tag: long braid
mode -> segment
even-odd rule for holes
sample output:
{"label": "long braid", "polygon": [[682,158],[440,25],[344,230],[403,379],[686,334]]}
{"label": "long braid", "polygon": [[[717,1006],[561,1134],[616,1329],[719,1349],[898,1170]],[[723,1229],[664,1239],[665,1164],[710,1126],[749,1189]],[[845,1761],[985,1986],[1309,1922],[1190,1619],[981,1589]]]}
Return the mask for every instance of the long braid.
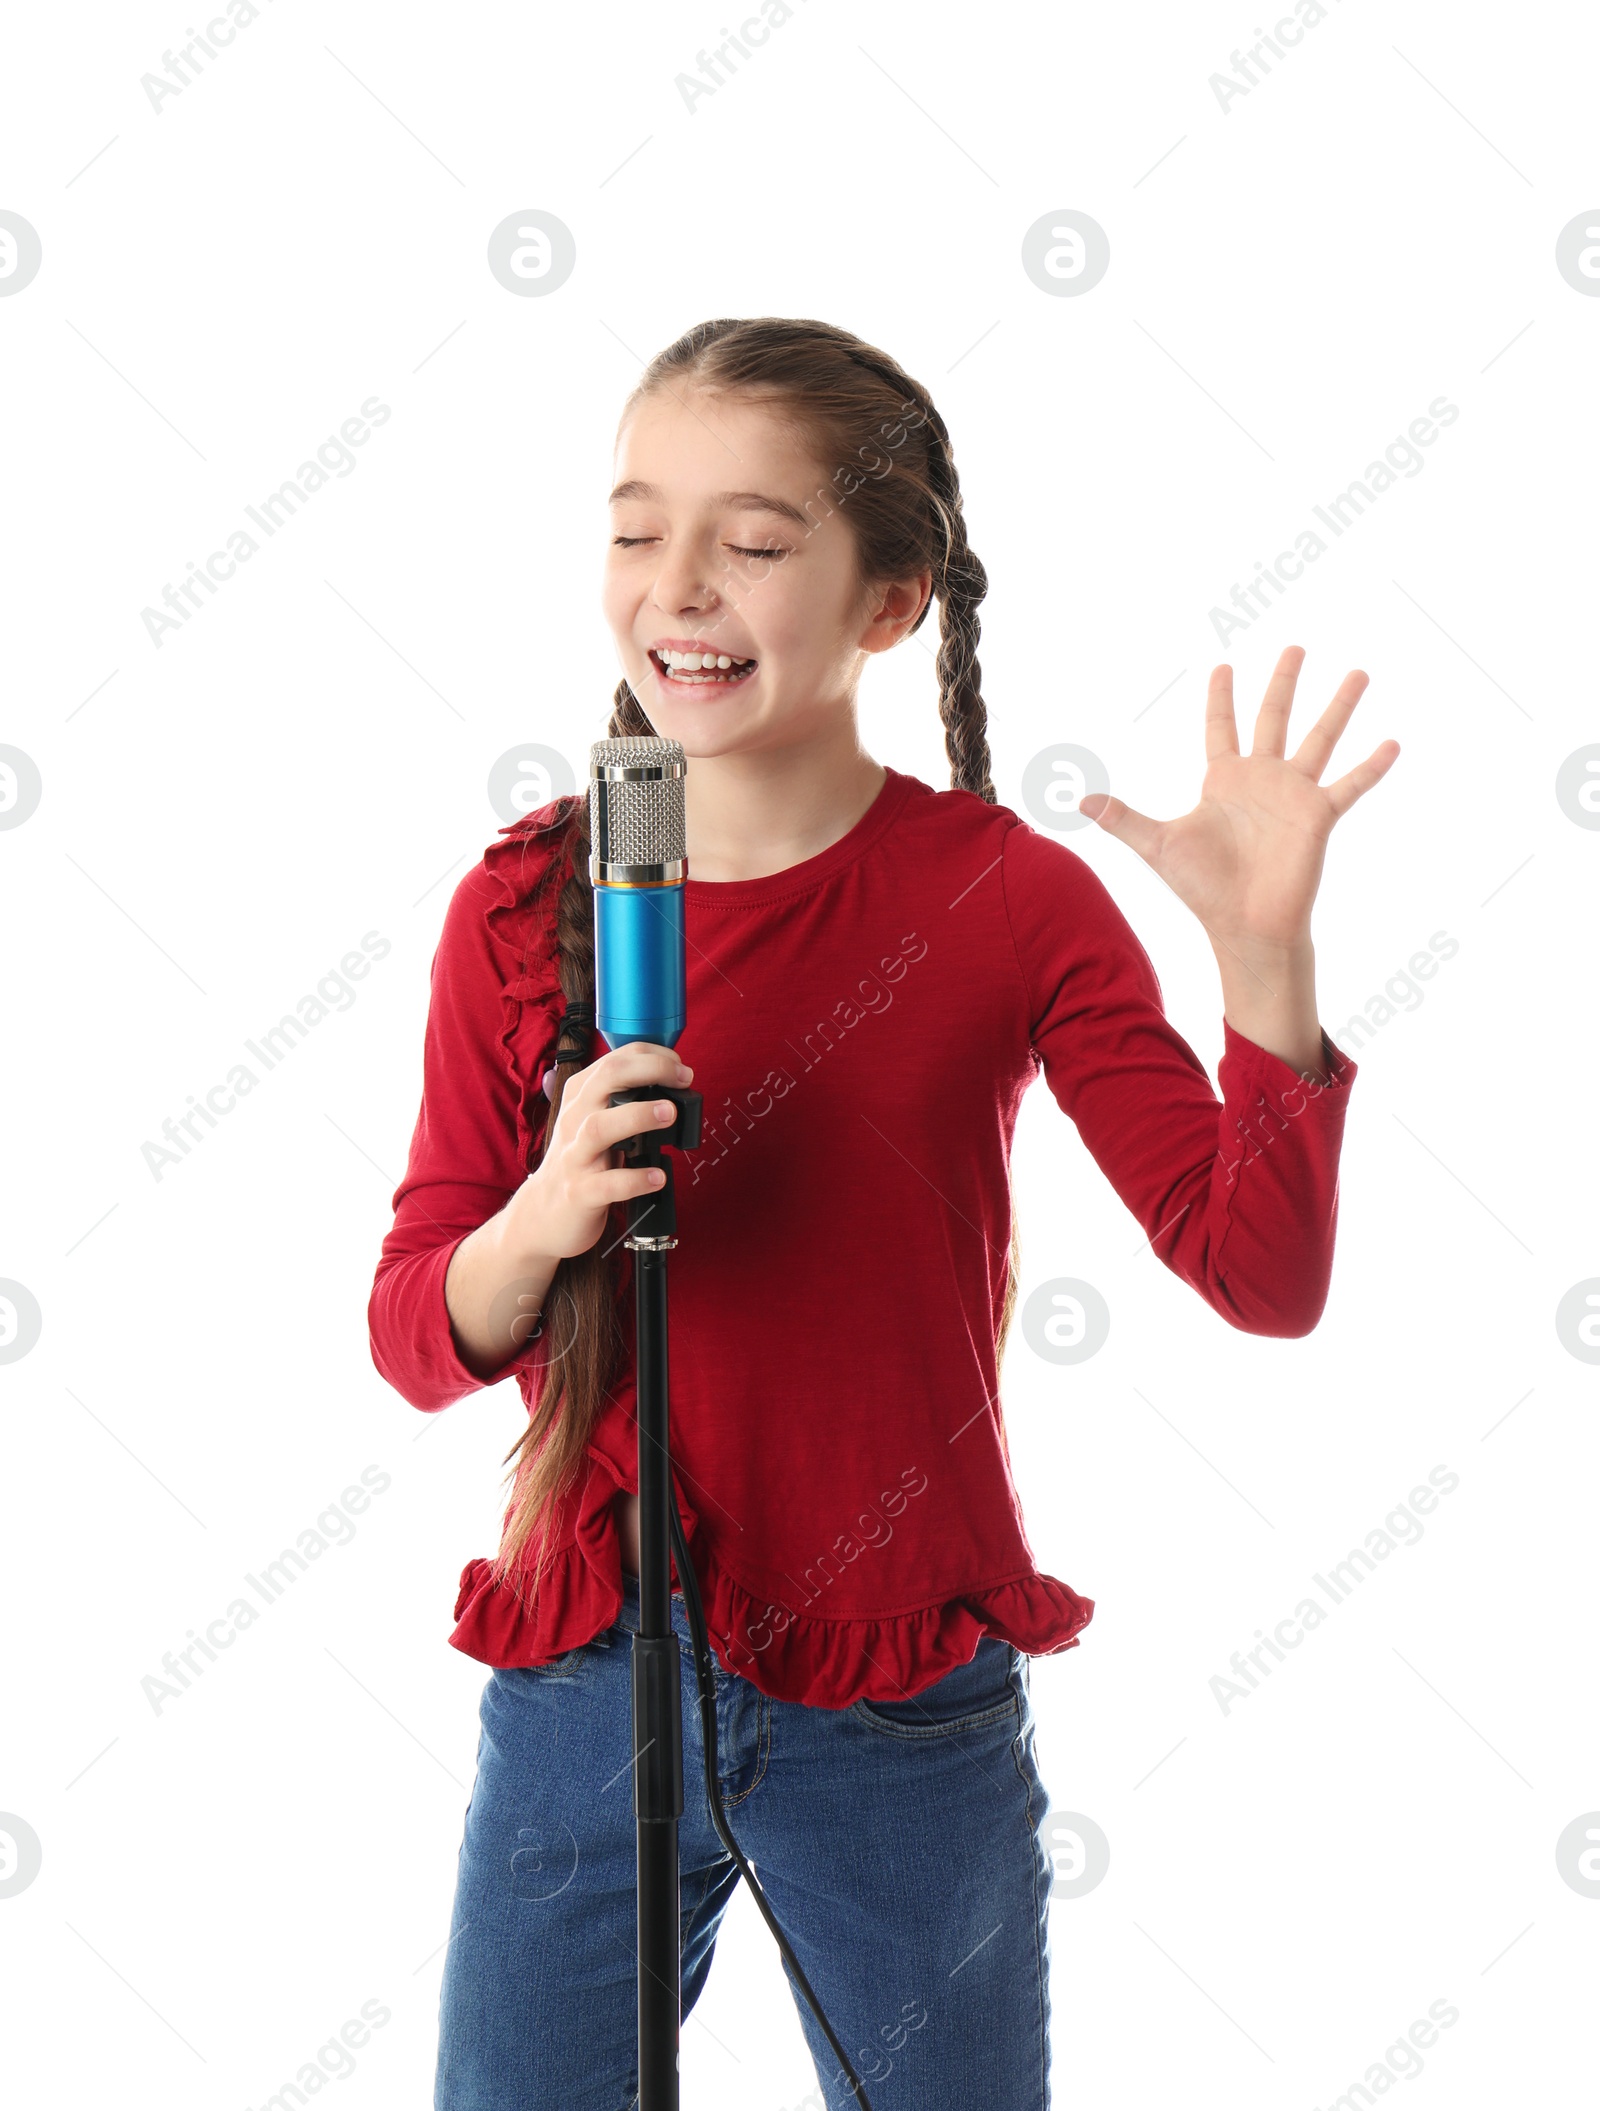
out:
{"label": "long braid", "polygon": [[987,733],[987,709],[981,691],[981,670],[977,654],[980,631],[978,608],[987,591],[987,573],[968,543],[959,482],[943,423],[929,405],[934,434],[929,449],[929,471],[946,525],[946,552],[940,581],[941,640],[936,662],[940,709],[954,788],[969,790],[990,804],[997,803]]}
{"label": "long braid", "polygon": [[977,655],[980,627],[977,610],[987,591],[987,574],[968,543],[960,486],[947,429],[928,392],[875,347],[852,350],[853,362],[882,382],[902,405],[916,404],[926,436],[926,480],[933,516],[933,591],[940,604],[941,638],[936,660],[940,712],[954,789],[969,790],[989,803],[996,803],[987,736],[987,712],[981,692],[981,670]]}

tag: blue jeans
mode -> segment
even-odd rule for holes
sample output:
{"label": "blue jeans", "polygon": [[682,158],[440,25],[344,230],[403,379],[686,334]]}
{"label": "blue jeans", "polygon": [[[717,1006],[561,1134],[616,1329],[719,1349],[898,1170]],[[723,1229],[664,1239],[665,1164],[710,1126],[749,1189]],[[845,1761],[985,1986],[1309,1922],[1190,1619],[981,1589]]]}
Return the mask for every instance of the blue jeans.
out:
{"label": "blue jeans", "polygon": [[[773,1700],[714,1661],[721,1802],[735,1836],[878,2111],[1049,2111],[1047,1905],[1054,1871],[1040,1831],[1050,1803],[1036,1767],[1026,1660],[1008,1642],[985,1636],[974,1658],[911,1699],[832,1710]],[[492,1670],[482,1694],[476,1778],[466,1813],[441,1996],[434,2111],[631,2111],[637,2100],[635,1821],[632,1808],[631,1649],[639,1621],[638,1581],[624,1572],[624,1605],[616,1626],[545,1666]],[[684,1602],[673,1595],[673,1622],[682,1645],[684,1813],[679,1824],[682,2010],[687,2018],[705,1984],[721,1919],[740,1877],[709,1819],[698,1696]],[[821,2089],[804,2104],[842,2111],[856,2103],[806,2002],[790,1981]]]}

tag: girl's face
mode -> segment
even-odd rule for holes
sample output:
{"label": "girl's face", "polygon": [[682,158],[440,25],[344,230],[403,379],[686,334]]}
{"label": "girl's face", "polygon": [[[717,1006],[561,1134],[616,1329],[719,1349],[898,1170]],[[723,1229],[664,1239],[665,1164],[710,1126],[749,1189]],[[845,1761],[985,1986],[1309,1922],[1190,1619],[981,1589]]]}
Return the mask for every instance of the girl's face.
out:
{"label": "girl's face", "polygon": [[859,578],[855,540],[832,494],[832,470],[812,462],[771,409],[736,396],[655,392],[634,408],[619,431],[602,603],[624,673],[658,736],[679,741],[691,758],[780,747],[814,736],[851,709],[864,656],[898,642],[928,596],[928,574],[903,586],[866,589]]}

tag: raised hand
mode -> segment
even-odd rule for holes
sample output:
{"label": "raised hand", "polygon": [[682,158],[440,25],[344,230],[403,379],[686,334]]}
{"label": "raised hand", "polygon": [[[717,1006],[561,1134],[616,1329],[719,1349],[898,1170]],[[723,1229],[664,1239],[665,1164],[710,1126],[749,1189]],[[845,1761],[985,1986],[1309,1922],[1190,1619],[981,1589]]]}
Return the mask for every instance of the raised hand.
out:
{"label": "raised hand", "polygon": [[1311,910],[1321,876],[1327,840],[1339,817],[1386,774],[1400,752],[1398,741],[1383,740],[1366,759],[1326,786],[1320,777],[1369,680],[1364,671],[1351,671],[1291,757],[1285,755],[1287,727],[1305,649],[1290,645],[1282,653],[1264,695],[1249,755],[1240,755],[1234,711],[1232,667],[1223,663],[1211,673],[1205,722],[1207,766],[1198,802],[1188,813],[1164,822],[1151,819],[1109,793],[1089,794],[1079,801],[1079,810],[1140,855],[1199,918],[1215,945],[1245,960],[1294,952],[1309,942]]}

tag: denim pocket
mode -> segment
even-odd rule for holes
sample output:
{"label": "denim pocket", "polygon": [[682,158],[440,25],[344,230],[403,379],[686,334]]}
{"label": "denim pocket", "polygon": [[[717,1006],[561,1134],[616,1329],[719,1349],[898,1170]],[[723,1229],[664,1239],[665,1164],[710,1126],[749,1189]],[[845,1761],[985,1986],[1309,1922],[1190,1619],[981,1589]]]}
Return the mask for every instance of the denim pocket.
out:
{"label": "denim pocket", "polygon": [[857,1700],[849,1710],[856,1719],[884,1734],[910,1738],[934,1738],[979,1729],[1020,1715],[1018,1676],[1019,1655],[1012,1645],[995,1635],[983,1636],[972,1661],[956,1667],[914,1697],[889,1700]]}
{"label": "denim pocket", "polygon": [[631,1642],[631,1631],[620,1617],[616,1623],[600,1630],[584,1644],[545,1662],[521,1668],[538,1677],[567,1677],[573,1675],[588,1659],[626,1647]]}
{"label": "denim pocket", "polygon": [[515,1668],[526,1677],[543,1679],[568,1677],[574,1674],[591,1652],[595,1642],[588,1642],[547,1661]]}

